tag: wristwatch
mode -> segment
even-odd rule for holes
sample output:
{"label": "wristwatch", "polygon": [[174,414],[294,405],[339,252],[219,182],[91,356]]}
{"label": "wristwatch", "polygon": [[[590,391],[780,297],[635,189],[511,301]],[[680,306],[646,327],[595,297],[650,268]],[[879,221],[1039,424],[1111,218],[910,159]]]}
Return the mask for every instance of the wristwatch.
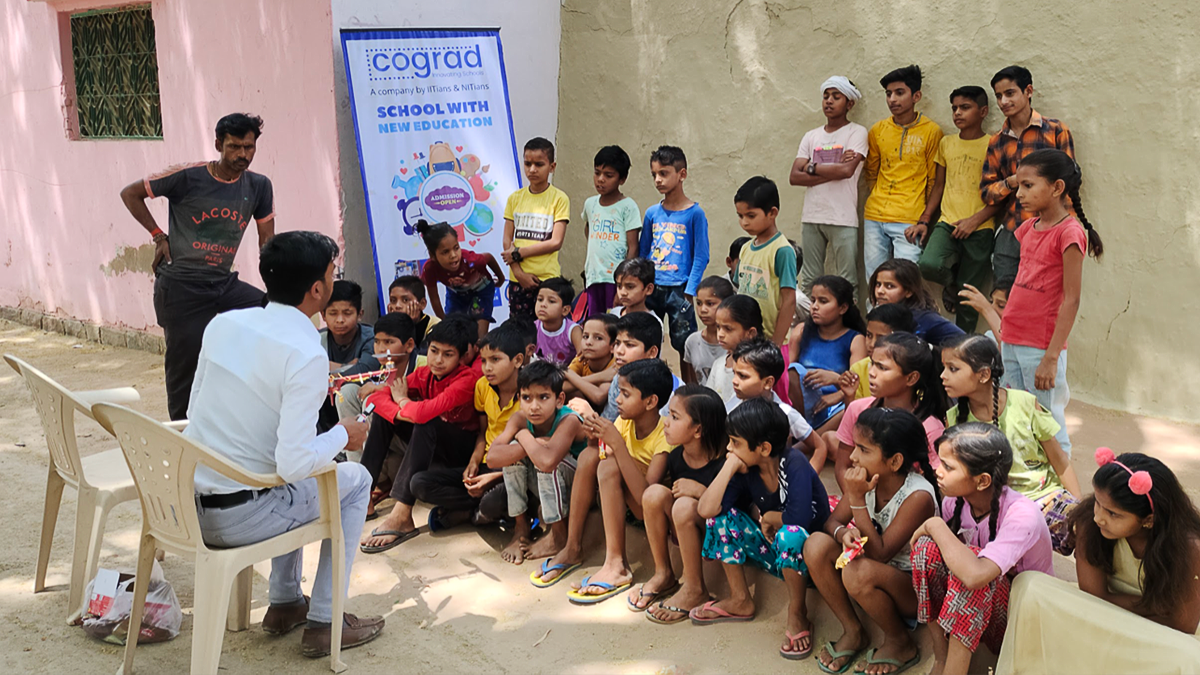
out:
{"label": "wristwatch", "polygon": [[806,167],[806,172],[810,175],[816,175],[816,166],[817,166],[816,162],[810,162]]}
{"label": "wristwatch", "polygon": [[524,259],[518,248],[514,248],[511,257],[514,262],[520,262]]}

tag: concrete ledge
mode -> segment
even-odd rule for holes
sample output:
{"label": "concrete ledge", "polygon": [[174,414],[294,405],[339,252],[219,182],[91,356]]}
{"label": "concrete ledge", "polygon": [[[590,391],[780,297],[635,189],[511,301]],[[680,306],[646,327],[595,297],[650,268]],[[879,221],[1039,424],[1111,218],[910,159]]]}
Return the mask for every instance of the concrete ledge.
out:
{"label": "concrete ledge", "polygon": [[7,320],[51,332],[112,346],[139,350],[157,354],[165,354],[165,342],[163,337],[146,332],[130,329],[102,326],[76,319],[55,316],[31,309],[0,306],[0,319]]}

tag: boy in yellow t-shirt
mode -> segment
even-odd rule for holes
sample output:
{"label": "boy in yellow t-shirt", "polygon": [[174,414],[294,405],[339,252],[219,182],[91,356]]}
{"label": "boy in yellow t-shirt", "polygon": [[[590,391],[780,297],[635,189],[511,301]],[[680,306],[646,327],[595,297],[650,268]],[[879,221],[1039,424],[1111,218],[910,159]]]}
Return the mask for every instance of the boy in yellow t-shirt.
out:
{"label": "boy in yellow t-shirt", "polygon": [[869,279],[881,264],[894,256],[916,262],[921,252],[919,240],[913,235],[913,226],[928,225],[937,203],[927,199],[931,195],[935,172],[935,156],[943,133],[938,125],[914,109],[922,96],[922,76],[919,67],[912,65],[891,71],[880,80],[891,115],[872,126],[868,133],[868,151],[865,175],[870,192],[864,208],[864,276]]}
{"label": "boy in yellow t-shirt", "polygon": [[754,298],[759,304],[763,319],[763,327],[770,339],[778,345],[786,344],[795,311],[796,301],[797,264],[795,251],[788,240],[778,231],[776,220],[779,210],[779,195],[777,185],[767,177],[757,176],[746,181],[735,194],[734,201],[741,228],[753,238],[742,247],[738,261],[738,291]]}
{"label": "boy in yellow t-shirt", "polygon": [[660,411],[672,394],[674,378],[668,366],[660,360],[646,359],[625,364],[618,372],[618,403],[619,417],[615,423],[598,416],[591,416],[584,424],[593,446],[600,444],[601,456],[597,472],[606,544],[605,562],[600,569],[574,586],[567,599],[576,604],[595,604],[621,593],[632,584],[632,575],[626,556],[625,536],[626,530],[625,514],[627,503],[637,519],[642,517],[642,496],[648,486],[663,481],[670,445],[666,440]]}
{"label": "boy in yellow t-shirt", "polygon": [[988,111],[988,95],[982,87],[966,86],[954,90],[950,96],[954,123],[960,130],[959,135],[943,137],[936,158],[936,175],[931,203],[940,199],[941,220],[927,233],[927,226],[918,226],[917,236],[928,241],[918,263],[924,278],[943,286],[943,303],[948,311],[957,313],[956,324],[967,333],[974,333],[979,316],[977,310],[958,302],[958,293],[964,284],[982,289],[991,271],[991,261],[994,239],[994,216],[1000,207],[987,205],[982,201],[979,186],[990,138],[981,128]]}
{"label": "boy in yellow t-shirt", "polygon": [[539,282],[551,278],[561,276],[558,253],[563,243],[569,218],[570,205],[568,196],[549,182],[555,167],[555,146],[545,138],[535,137],[524,145],[524,171],[528,182],[527,186],[511,194],[506,203],[502,258],[510,267],[510,284],[507,290],[511,315],[533,317]]}

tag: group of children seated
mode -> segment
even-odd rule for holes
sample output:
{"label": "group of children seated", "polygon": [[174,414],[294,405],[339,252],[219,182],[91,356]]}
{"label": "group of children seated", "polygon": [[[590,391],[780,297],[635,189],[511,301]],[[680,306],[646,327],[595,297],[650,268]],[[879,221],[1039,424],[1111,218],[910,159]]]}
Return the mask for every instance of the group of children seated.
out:
{"label": "group of children seated", "polygon": [[[1147,673],[1200,661],[1200,576],[1200,514],[1170,470],[1154,457],[1100,449],[1089,495],[1073,471],[1063,413],[1043,400],[1066,377],[1055,361],[1071,328],[1061,320],[1086,250],[1101,252],[1094,230],[1079,225],[1078,166],[1059,150],[1033,152],[1016,172],[1024,207],[1038,214],[1017,231],[1026,244],[1016,279],[985,296],[972,284],[961,295],[992,329],[977,335],[941,317],[917,262],[898,257],[879,262],[868,278],[869,312],[861,313],[852,281],[840,275],[816,275],[807,294],[797,290],[798,250],[778,231],[779,189],[764,176],[747,180],[732,199],[746,240],[730,249],[730,276],[708,276],[707,216],[682,193],[687,161],[680,149],[664,145],[652,154],[649,168],[664,200],[639,219],[637,206],[619,192],[631,168],[627,153],[612,145],[595,156],[595,189],[583,211],[589,239],[583,297],[561,273],[558,261],[570,203],[548,180],[554,168],[553,145],[536,138],[524,147],[527,185],[508,200],[504,247],[511,318],[491,328],[494,290],[506,282],[495,257],[464,251],[446,224],[419,225],[431,256],[421,277],[400,277],[389,288],[388,312],[371,329],[360,325],[361,290],[339,281],[325,315],[331,370],[341,374],[395,368],[395,378],[340,387],[327,420],[368,412],[372,425],[360,459],[377,481],[368,519],[388,496],[396,504],[360,543],[363,553],[384,553],[419,534],[412,512],[417,499],[430,505],[428,531],[502,523],[513,535],[500,554],[509,563],[535,562],[529,582],[544,590],[570,577],[582,565],[588,515],[598,498],[606,547],[601,567],[569,584],[568,601],[587,606],[618,596],[653,623],[706,625],[754,620],[756,605],[747,563],[783,580],[789,603],[779,654],[788,660],[815,656],[823,672],[900,673],[921,662],[913,627],[933,623],[934,673],[965,673],[980,642],[999,654],[1002,672],[1073,672],[1089,658],[1106,671],[1128,652]],[[653,575],[636,581],[625,550],[630,522],[642,524],[654,560]],[[840,637],[817,641],[805,602],[811,584],[842,625]],[[1054,553],[1076,556],[1078,587],[1052,579]],[[720,562],[729,594],[714,600],[703,575],[704,560]],[[1034,362],[1009,360],[1009,350],[1042,335]],[[1046,231],[1058,256],[1025,266]],[[884,641],[873,646],[858,609],[881,628]],[[681,358],[677,376],[662,357],[667,339]],[[1088,640],[1071,633],[1074,623],[1088,624]],[[1026,274],[1040,274],[1036,302]],[[757,595],[774,591],[760,576]],[[436,299],[445,285],[446,308]]]}

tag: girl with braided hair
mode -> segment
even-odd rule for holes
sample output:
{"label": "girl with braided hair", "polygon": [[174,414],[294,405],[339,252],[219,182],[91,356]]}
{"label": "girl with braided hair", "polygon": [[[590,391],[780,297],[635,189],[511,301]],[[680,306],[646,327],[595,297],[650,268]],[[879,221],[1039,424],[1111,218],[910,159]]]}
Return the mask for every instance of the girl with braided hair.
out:
{"label": "girl with braided hair", "polygon": [[1016,227],[1014,235],[1021,244],[1020,264],[1002,322],[1003,357],[1005,373],[1001,386],[1032,392],[1052,414],[1060,427],[1057,437],[1065,453],[1070,457],[1071,445],[1066,431],[1064,413],[1070,395],[1066,380],[1067,341],[1080,306],[1083,262],[1087,253],[1099,260],[1103,252],[1103,245],[1099,235],[1085,216],[1079,194],[1082,178],[1081,170],[1070,156],[1061,150],[1041,149],[1031,153],[1022,160],[1015,176],[1018,183],[1017,198],[1023,208],[1039,214]]}
{"label": "girl with braided hair", "polygon": [[1050,528],[1055,549],[1064,555],[1070,555],[1073,549],[1068,543],[1067,516],[1082,497],[1079,481],[1069,459],[1055,438],[1060,426],[1031,393],[1005,389],[998,385],[1005,372],[999,349],[991,339],[981,335],[968,335],[959,339],[942,351],[942,381],[950,398],[958,401],[947,410],[947,429],[961,422],[980,422],[993,424],[1005,434],[1012,447],[1013,467],[1008,476],[1007,486],[1038,503]]}
{"label": "girl with braided hair", "polygon": [[970,422],[951,427],[938,442],[940,464],[935,471],[942,495],[941,516],[928,519],[914,532],[911,556],[914,589],[918,598],[917,618],[920,623],[937,623],[932,632],[935,661],[932,672],[948,675],[967,674],[973,652],[982,641],[992,652],[998,653],[1006,626],[1012,577],[1032,569],[1053,576],[1051,536],[1037,504],[1005,484],[1014,460],[1011,447],[1005,435],[994,425]]}

